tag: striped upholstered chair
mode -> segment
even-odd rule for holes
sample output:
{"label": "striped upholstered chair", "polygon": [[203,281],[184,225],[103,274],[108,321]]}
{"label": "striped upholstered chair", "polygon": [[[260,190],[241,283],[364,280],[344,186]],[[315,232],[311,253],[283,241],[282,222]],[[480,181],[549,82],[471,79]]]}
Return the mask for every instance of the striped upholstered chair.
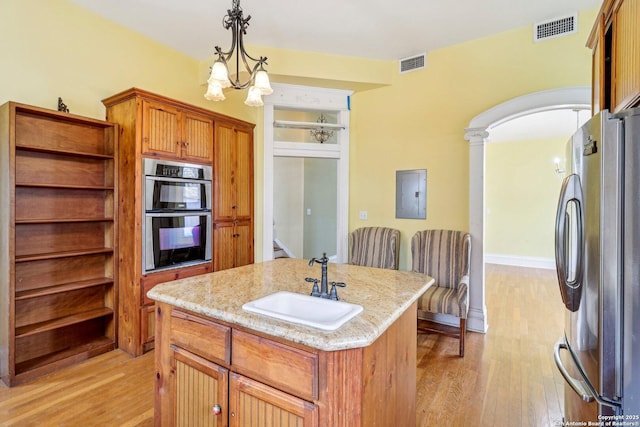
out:
{"label": "striped upholstered chair", "polygon": [[352,232],[349,238],[350,256],[349,263],[355,265],[391,269],[397,270],[399,265],[400,233],[398,230],[384,227],[365,227],[359,228]]}
{"label": "striped upholstered chair", "polygon": [[[413,237],[411,243],[412,257],[412,271],[426,274],[434,278],[435,282],[418,301],[418,332],[435,332],[460,339],[459,356],[464,357],[464,344],[466,329],[466,321],[468,310],[468,293],[470,262],[471,239],[469,234],[461,231],[443,230],[426,230],[417,232]],[[425,313],[446,314],[459,318],[459,331],[431,322]]]}

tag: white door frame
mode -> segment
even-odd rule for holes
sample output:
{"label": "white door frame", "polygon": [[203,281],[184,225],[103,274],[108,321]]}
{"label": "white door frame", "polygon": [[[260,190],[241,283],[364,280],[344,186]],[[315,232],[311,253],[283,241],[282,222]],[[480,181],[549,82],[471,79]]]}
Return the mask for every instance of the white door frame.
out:
{"label": "white door frame", "polygon": [[[283,84],[273,84],[274,93],[264,98],[264,173],[263,182],[264,186],[263,238],[263,260],[273,260],[273,233],[274,157],[282,156],[287,157],[332,158],[338,161],[337,173],[337,187],[336,250],[336,262],[346,263],[348,252],[349,186],[349,138],[350,98],[352,91]],[[345,127],[337,132],[337,144],[295,143],[274,141],[274,107],[282,107],[310,111],[334,111],[338,113],[338,122]]]}
{"label": "white door frame", "polygon": [[472,240],[469,309],[467,324],[470,330],[481,332],[486,332],[488,328],[487,313],[485,299],[484,237],[485,231],[485,144],[490,135],[490,129],[500,124],[519,117],[534,113],[559,109],[589,109],[591,102],[591,88],[587,86],[554,89],[532,93],[512,99],[487,110],[472,119],[465,131],[465,140],[470,142],[469,157],[469,229]]}

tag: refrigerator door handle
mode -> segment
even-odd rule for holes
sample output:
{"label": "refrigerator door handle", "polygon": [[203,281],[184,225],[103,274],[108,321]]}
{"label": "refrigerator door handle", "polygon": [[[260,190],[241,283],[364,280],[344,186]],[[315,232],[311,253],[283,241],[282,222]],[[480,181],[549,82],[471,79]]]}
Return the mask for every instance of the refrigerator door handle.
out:
{"label": "refrigerator door handle", "polygon": [[563,363],[560,357],[560,350],[569,350],[566,338],[562,337],[556,342],[554,350],[554,359],[557,367],[567,383],[571,386],[575,393],[579,395],[585,402],[592,402],[595,398],[594,394],[591,391],[585,381],[577,380],[570,375]]}
{"label": "refrigerator door handle", "polygon": [[[555,236],[555,253],[557,272],[562,299],[567,309],[573,312],[579,308],[581,295],[581,287],[583,275],[584,239],[584,227],[582,215],[583,203],[582,189],[579,176],[574,173],[565,178],[562,184],[556,217]],[[576,204],[572,211],[576,218],[577,247],[575,251],[575,268],[574,277],[569,277],[569,269],[567,263],[567,242],[570,223],[567,210],[570,203]]]}
{"label": "refrigerator door handle", "polygon": [[581,380],[576,379],[571,376],[564,365],[560,357],[560,350],[568,350],[572,361],[574,359],[567,342],[566,337],[561,337],[555,345],[554,352],[554,359],[557,367],[565,380],[575,392],[577,394],[586,402],[596,401],[602,405],[608,406],[615,409],[621,407],[620,402],[611,400],[599,395],[588,381],[584,373],[580,367],[576,365],[577,370],[583,379]]}

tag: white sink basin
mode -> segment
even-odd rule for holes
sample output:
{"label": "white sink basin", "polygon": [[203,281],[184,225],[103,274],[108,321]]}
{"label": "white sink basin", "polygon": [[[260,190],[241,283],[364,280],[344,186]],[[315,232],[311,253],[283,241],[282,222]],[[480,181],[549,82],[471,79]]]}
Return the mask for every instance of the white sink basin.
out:
{"label": "white sink basin", "polygon": [[282,320],[330,331],[335,330],[364,310],[362,306],[341,301],[334,301],[285,291],[281,291],[247,303],[242,306],[243,310],[268,316]]}

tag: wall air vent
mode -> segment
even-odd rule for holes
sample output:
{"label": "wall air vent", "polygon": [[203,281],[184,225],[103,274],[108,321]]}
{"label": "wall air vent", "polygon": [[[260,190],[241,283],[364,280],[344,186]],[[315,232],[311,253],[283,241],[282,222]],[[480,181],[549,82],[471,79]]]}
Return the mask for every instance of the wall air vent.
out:
{"label": "wall air vent", "polygon": [[401,74],[425,68],[426,60],[426,53],[410,57],[404,58],[399,60],[399,71]]}
{"label": "wall air vent", "polygon": [[534,41],[536,42],[540,41],[572,34],[577,32],[577,12],[576,14],[555,18],[534,24]]}

